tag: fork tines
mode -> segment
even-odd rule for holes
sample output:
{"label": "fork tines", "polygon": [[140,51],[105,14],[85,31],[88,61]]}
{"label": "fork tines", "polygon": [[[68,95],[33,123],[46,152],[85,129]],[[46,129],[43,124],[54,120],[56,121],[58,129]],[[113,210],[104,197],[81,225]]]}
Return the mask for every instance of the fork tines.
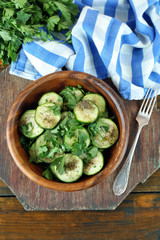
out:
{"label": "fork tines", "polygon": [[139,111],[140,111],[147,114],[151,114],[156,101],[156,98],[158,93],[158,89],[153,89],[149,88],[148,91],[147,91],[142,104]]}

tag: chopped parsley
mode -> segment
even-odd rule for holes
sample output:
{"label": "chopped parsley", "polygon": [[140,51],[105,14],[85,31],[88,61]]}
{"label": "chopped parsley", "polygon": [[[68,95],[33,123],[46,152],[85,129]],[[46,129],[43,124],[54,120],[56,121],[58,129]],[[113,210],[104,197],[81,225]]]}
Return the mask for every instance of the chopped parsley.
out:
{"label": "chopped parsley", "polygon": [[107,133],[109,130],[109,125],[105,124],[107,123],[104,124],[103,122],[99,121],[96,122],[91,124],[90,124],[88,128],[88,131],[90,134],[93,141],[93,137],[94,137],[98,134],[100,135],[103,140],[102,132],[103,132]]}
{"label": "chopped parsley", "polygon": [[57,106],[56,104],[53,106],[46,106],[50,109],[48,110],[51,110],[55,116],[60,115],[60,112],[61,108],[59,104]]}
{"label": "chopped parsley", "polygon": [[[63,98],[64,99],[64,103],[67,107],[69,110],[73,110],[73,109],[76,105],[81,99],[83,97],[83,93],[80,88],[80,86],[78,90],[76,87],[66,86],[65,89],[63,89],[60,93],[60,94]],[[77,91],[80,91],[80,94],[76,94]]]}
{"label": "chopped parsley", "polygon": [[50,166],[56,166],[56,168],[60,175],[61,174],[62,175],[64,173],[65,169],[65,163],[64,165],[65,161],[64,156],[59,156],[61,157],[56,157],[58,158],[54,159],[54,162],[50,164],[52,165]]}
{"label": "chopped parsley", "polygon": [[32,143],[36,140],[34,139],[30,139],[22,135],[20,137],[20,143],[27,152],[30,150]]}
{"label": "chopped parsley", "polygon": [[52,180],[53,178],[53,174],[50,168],[51,167],[47,167],[42,173],[42,177],[43,176],[47,179]]}
{"label": "chopped parsley", "polygon": [[26,133],[28,135],[32,132],[33,128],[33,126],[32,122],[28,122],[30,123],[27,123],[21,126],[21,128],[25,134]]}

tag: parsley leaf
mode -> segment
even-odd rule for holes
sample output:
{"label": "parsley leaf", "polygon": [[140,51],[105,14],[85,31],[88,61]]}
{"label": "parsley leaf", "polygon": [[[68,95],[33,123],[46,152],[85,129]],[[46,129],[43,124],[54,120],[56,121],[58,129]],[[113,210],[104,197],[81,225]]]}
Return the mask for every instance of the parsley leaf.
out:
{"label": "parsley leaf", "polygon": [[36,156],[29,156],[29,161],[28,159],[29,163],[36,162],[37,159]]}
{"label": "parsley leaf", "polygon": [[[54,40],[54,33],[56,33],[56,39],[59,33],[63,35],[64,39],[69,42],[71,41],[71,32],[72,28],[77,16],[78,12],[78,6],[70,0],[60,0],[56,1],[50,0],[40,0],[36,1],[30,0],[0,0],[0,47],[0,57],[2,60],[3,64],[7,64],[17,60],[18,54],[22,44],[30,42],[36,38],[40,39],[43,41],[47,41],[47,39]],[[16,38],[20,40],[17,46],[15,46],[16,42]],[[66,29],[65,34],[63,30],[63,29]]]}
{"label": "parsley leaf", "polygon": [[87,164],[89,160],[95,158],[96,157],[98,152],[98,148],[96,147],[91,146],[91,147],[87,149],[86,156],[87,157],[83,159],[84,163]]}
{"label": "parsley leaf", "polygon": [[47,157],[48,153],[48,147],[45,145],[41,145],[43,146],[39,146],[38,151],[38,155],[40,159],[44,159],[43,158]]}
{"label": "parsley leaf", "polygon": [[15,7],[18,8],[23,8],[27,2],[27,0],[13,0],[14,4],[15,2]]}
{"label": "parsley leaf", "polygon": [[60,20],[59,16],[53,16],[49,18],[47,22],[48,29],[52,31],[54,30],[55,26]]}
{"label": "parsley leaf", "polygon": [[94,140],[93,137],[94,137],[98,134],[100,135],[103,140],[102,131],[105,131],[107,133],[109,130],[109,125],[105,124],[107,123],[104,124],[103,122],[99,121],[97,122],[96,122],[92,124],[89,125],[88,130],[88,131],[90,134],[91,139]]}
{"label": "parsley leaf", "polygon": [[61,96],[63,97],[65,105],[66,105],[69,110],[72,110],[80,100],[81,100],[82,96],[76,96],[75,91],[77,91],[77,88],[75,87],[70,86],[66,86],[65,89],[63,89],[60,93]]}
{"label": "parsley leaf", "polygon": [[78,131],[78,138],[77,142],[74,143],[72,147],[72,151],[71,149],[73,155],[79,156],[82,160],[86,157],[86,151],[87,147],[86,145],[86,141],[88,137],[86,134],[81,131]]}
{"label": "parsley leaf", "polygon": [[47,169],[42,172],[42,176],[43,176],[47,179],[52,180],[53,178],[53,174],[50,168],[48,167]]}
{"label": "parsley leaf", "polygon": [[21,126],[21,128],[24,134],[25,132],[28,136],[32,131],[33,129],[33,125],[32,122],[28,122],[30,123],[27,123]]}
{"label": "parsley leaf", "polygon": [[11,39],[11,37],[9,31],[5,30],[0,30],[0,37],[5,41],[10,41]]}
{"label": "parsley leaf", "polygon": [[27,20],[28,21],[31,16],[31,14],[25,13],[22,9],[22,11],[17,12],[17,19],[16,17],[17,24],[22,24],[22,25],[26,24]]}
{"label": "parsley leaf", "polygon": [[60,123],[55,129],[51,130],[51,133],[53,133],[62,137],[66,134],[70,137],[72,136],[70,135],[74,136],[74,133],[72,132],[76,126],[78,127],[79,125],[79,127],[83,125],[79,123],[74,116],[72,112],[69,112],[68,114]]}
{"label": "parsley leaf", "polygon": [[21,135],[20,138],[20,143],[27,152],[29,151],[32,144],[35,140],[36,139],[30,139],[26,137],[23,135]]}
{"label": "parsley leaf", "polygon": [[57,171],[62,175],[64,173],[65,169],[65,163],[64,165],[65,160],[64,156],[59,156],[61,157],[57,157],[54,161],[55,162],[51,163],[51,166],[56,166]]}

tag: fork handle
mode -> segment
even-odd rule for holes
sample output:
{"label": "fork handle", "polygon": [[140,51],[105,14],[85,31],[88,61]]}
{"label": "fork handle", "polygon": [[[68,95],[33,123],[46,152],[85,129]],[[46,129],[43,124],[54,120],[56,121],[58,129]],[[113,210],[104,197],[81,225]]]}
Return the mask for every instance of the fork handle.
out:
{"label": "fork handle", "polygon": [[139,138],[140,133],[143,126],[139,125],[137,133],[134,141],[129,153],[125,162],[117,176],[113,184],[113,191],[115,195],[119,196],[123,193],[124,193],[127,187],[128,183],[129,176],[130,172],[131,163],[133,158],[133,156],[137,143],[137,142]]}

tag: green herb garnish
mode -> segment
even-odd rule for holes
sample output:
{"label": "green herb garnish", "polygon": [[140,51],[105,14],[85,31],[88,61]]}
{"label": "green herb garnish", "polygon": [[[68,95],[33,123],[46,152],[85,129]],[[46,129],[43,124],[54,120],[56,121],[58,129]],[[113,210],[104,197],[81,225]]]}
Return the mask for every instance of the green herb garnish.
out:
{"label": "green herb garnish", "polygon": [[59,103],[58,105],[52,106],[47,106],[54,114],[55,115],[59,115],[60,114],[60,110],[61,110]]}
{"label": "green herb garnish", "polygon": [[98,123],[96,122],[94,123],[89,125],[88,130],[89,134],[90,132],[91,138],[94,142],[93,137],[94,137],[98,134],[100,135],[103,140],[103,137],[101,133],[101,131],[105,131],[107,133],[109,130],[109,126],[106,124],[99,122]]}
{"label": "green herb garnish", "polygon": [[33,126],[32,122],[28,122],[30,123],[27,123],[21,126],[21,128],[25,134],[26,133],[28,135],[32,132],[33,128]]}
{"label": "green herb garnish", "polygon": [[[69,110],[72,110],[80,100],[81,100],[82,96],[76,96],[75,91],[77,91],[77,88],[73,87],[70,86],[69,88],[68,86],[60,92],[60,95],[63,97],[64,101],[64,102]],[[81,91],[80,88],[79,91]]]}
{"label": "green herb garnish", "polygon": [[20,137],[20,143],[27,152],[30,150],[32,143],[36,140],[34,139],[30,139],[22,135]]}
{"label": "green herb garnish", "polygon": [[52,180],[53,178],[53,174],[49,167],[47,169],[42,172],[42,176],[43,176],[47,179]]}
{"label": "green herb garnish", "polygon": [[61,157],[57,157],[54,161],[55,162],[51,163],[51,166],[56,166],[58,172],[62,175],[63,174],[65,170],[65,166],[64,162],[65,160],[63,156],[59,156]]}

